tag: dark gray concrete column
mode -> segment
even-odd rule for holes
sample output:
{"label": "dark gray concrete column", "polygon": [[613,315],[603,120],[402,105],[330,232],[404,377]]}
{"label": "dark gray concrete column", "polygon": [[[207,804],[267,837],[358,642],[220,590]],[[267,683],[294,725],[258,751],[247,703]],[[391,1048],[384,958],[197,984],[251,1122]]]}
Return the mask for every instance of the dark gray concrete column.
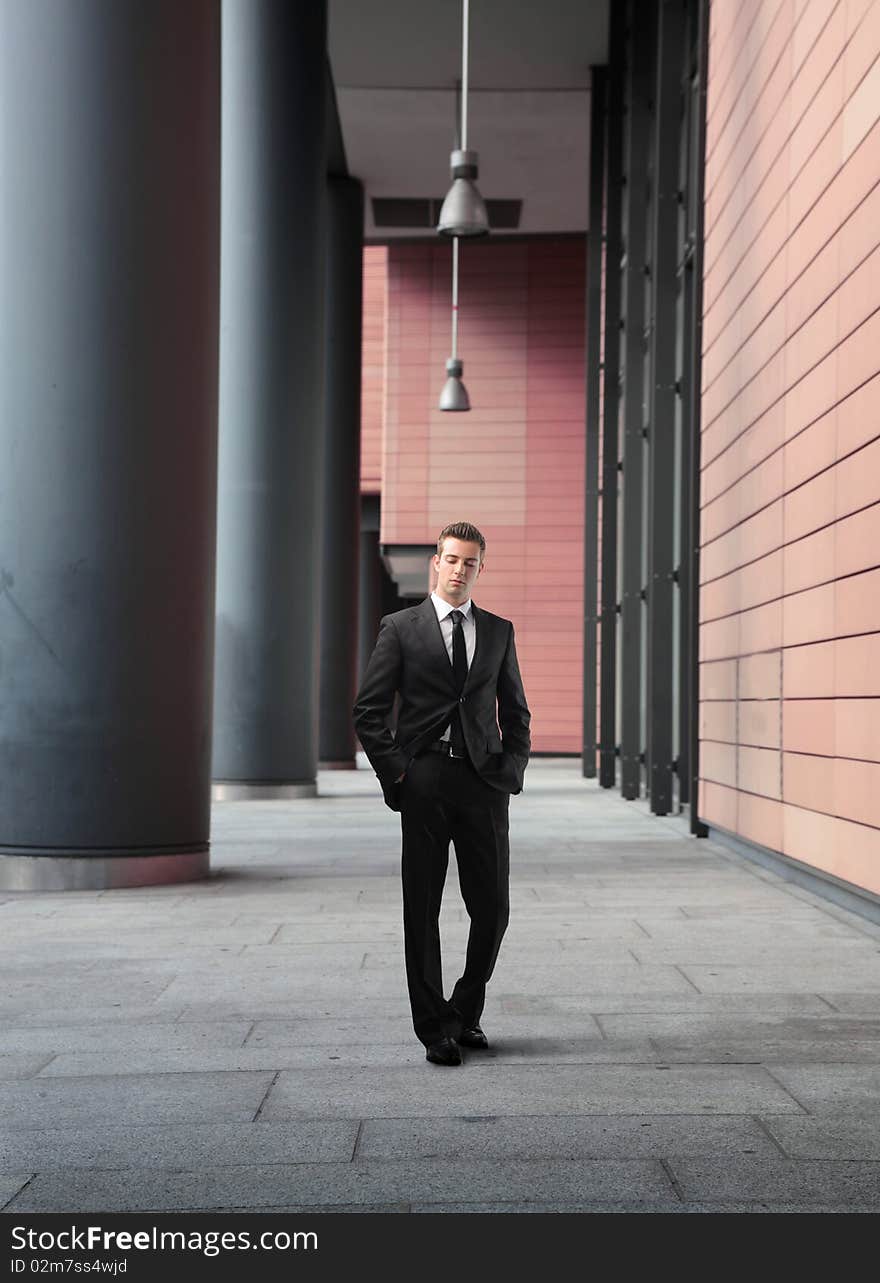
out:
{"label": "dark gray concrete column", "polygon": [[315,794],[318,743],[318,644],[320,599],[324,325],[325,91],[326,4],[319,0],[294,5],[287,0],[223,0],[223,92],[220,431],[214,757],[215,797],[276,797]]}
{"label": "dark gray concrete column", "polygon": [[378,495],[362,495],[361,500],[360,546],[358,647],[358,683],[362,678],[375,645],[383,610],[383,567],[381,558],[379,538],[380,530],[380,501]]}
{"label": "dark gray concrete column", "polygon": [[136,885],[202,876],[208,869],[216,488],[216,432],[219,254],[219,17],[212,0],[78,0],[74,5],[5,0],[0,9],[0,669],[0,886],[27,889]]}
{"label": "dark gray concrete column", "polygon": [[334,176],[328,179],[324,479],[320,670],[320,759],[322,767],[355,768],[355,740],[351,713],[357,686],[360,517],[360,433],[362,342],[363,188],[355,179]]}

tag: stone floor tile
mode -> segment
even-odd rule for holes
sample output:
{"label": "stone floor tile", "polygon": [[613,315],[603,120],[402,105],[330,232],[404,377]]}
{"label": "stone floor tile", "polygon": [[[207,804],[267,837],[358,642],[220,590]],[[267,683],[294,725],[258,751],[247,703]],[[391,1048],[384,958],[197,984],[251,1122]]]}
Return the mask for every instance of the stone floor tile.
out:
{"label": "stone floor tile", "polygon": [[556,1202],[569,1201],[670,1201],[675,1196],[661,1163],[651,1160],[589,1161],[481,1162],[418,1163],[397,1162],[221,1167],[204,1167],[198,1171],[152,1170],[132,1172],[70,1169],[60,1173],[37,1174],[6,1209],[20,1213],[53,1210],[88,1212],[105,1211],[111,1205],[120,1210],[163,1210],[176,1208],[279,1207],[288,1205],[512,1200]]}
{"label": "stone floor tile", "polygon": [[40,1078],[0,1083],[0,1121],[5,1128],[45,1128],[105,1123],[115,1117],[133,1124],[181,1121],[249,1121],[253,1119],[273,1080],[273,1073],[265,1072],[211,1074],[196,1072],[188,1074],[135,1075],[122,1077],[98,1076],[82,1078]]}
{"label": "stone floor tile", "polygon": [[288,1123],[183,1123],[167,1125],[103,1125],[99,1122],[87,1127],[68,1126],[52,1129],[5,1130],[0,1138],[0,1168],[7,1170],[49,1171],[72,1168],[109,1168],[116,1169],[217,1167],[225,1165],[348,1162],[352,1156],[359,1128],[357,1120],[307,1120]]}

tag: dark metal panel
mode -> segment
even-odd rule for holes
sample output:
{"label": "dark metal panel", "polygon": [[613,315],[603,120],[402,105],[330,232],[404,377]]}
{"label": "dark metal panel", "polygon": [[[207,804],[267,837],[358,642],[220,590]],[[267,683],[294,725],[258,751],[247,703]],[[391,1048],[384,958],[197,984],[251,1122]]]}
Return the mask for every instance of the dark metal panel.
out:
{"label": "dark metal panel", "polygon": [[641,796],[641,759],[643,746],[641,684],[644,568],[643,553],[643,501],[645,438],[645,341],[648,235],[650,201],[649,156],[654,70],[653,5],[636,0],[632,3],[628,48],[627,103],[625,153],[626,172],[624,226],[625,243],[624,266],[622,493],[621,551],[622,561],[621,612],[621,792],[627,800]]}
{"label": "dark metal panel", "polygon": [[700,400],[702,343],[704,221],[703,207],[706,140],[706,108],[708,59],[709,0],[691,0],[698,13],[697,62],[696,82],[692,100],[693,122],[688,224],[693,246],[690,268],[693,295],[692,330],[685,338],[691,345],[690,378],[690,398],[691,412],[688,422],[689,511],[688,516],[690,555],[688,568],[689,604],[684,642],[689,656],[688,675],[689,757],[688,761],[690,829],[697,837],[706,837],[709,829],[698,817],[699,747],[699,628],[701,423],[701,404]]}
{"label": "dark metal panel", "polygon": [[618,427],[619,397],[621,214],[623,91],[625,47],[625,17],[621,5],[614,5],[611,11],[609,62],[607,92],[607,124],[605,284],[605,344],[603,378],[602,462],[600,680],[600,725],[599,782],[602,787],[612,788],[616,781],[616,672]]}
{"label": "dark metal panel", "polygon": [[684,29],[684,0],[663,0],[658,7],[657,70],[655,126],[653,226],[653,312],[651,334],[650,439],[649,453],[648,710],[647,758],[651,811],[664,816],[672,807],[673,781],[673,619],[675,588],[675,544],[674,537],[676,482],[675,438],[676,398],[676,327],[679,197],[678,191],[681,105],[681,78]]}
{"label": "dark metal panel", "polygon": [[590,220],[588,233],[586,403],[584,564],[583,707],[583,777],[594,778],[597,772],[597,744],[598,578],[600,393],[602,362],[601,332],[603,231],[606,107],[606,70],[595,66],[592,70],[591,106]]}

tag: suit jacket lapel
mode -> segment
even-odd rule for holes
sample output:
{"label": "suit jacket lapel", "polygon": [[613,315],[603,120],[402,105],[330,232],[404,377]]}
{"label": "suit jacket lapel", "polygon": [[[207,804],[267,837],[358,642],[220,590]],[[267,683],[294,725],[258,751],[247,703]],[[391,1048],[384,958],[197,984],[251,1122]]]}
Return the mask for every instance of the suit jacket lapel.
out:
{"label": "suit jacket lapel", "polygon": [[472,602],[471,610],[473,615],[475,630],[475,651],[462,691],[466,692],[478,674],[478,665],[483,664],[488,660],[491,647],[491,638],[489,621],[486,615],[478,610],[477,606]]}
{"label": "suit jacket lapel", "polygon": [[430,595],[422,604],[413,611],[412,618],[417,625],[420,636],[430,663],[439,666],[446,675],[451,691],[455,692],[455,684],[453,672],[435,608]]}

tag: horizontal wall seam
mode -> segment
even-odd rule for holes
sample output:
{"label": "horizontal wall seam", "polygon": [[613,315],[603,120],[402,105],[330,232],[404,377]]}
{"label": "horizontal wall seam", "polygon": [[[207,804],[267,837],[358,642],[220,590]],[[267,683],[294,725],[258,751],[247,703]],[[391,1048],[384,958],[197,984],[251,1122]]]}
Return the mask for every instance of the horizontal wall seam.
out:
{"label": "horizontal wall seam", "polygon": [[[718,538],[733,529],[738,525],[770,507],[772,503],[793,493],[841,463],[853,457],[861,451],[876,443],[880,438],[878,434],[828,464],[786,491],[782,491],[774,498],[760,508],[756,509],[741,520],[705,542],[701,547],[707,547]],[[785,441],[763,458],[736,478],[737,479],[701,507],[701,513],[707,511],[712,505],[729,493],[757,470],[794,442],[830,412],[826,410],[818,419],[814,420]],[[866,384],[862,384],[849,395],[854,395]],[[836,403],[835,409],[847,400],[849,396],[843,401]],[[878,376],[874,374],[866,382]]]}
{"label": "horizontal wall seam", "polygon": [[[880,312],[880,304],[875,308],[847,333],[838,336],[834,345],[811,365],[772,402],[765,408],[764,413],[780,402],[826,360],[837,349]],[[709,430],[736,401],[750,385],[756,381],[767,367],[785,349],[785,343],[764,362],[760,369],[741,385],[732,397],[705,426],[704,433]],[[878,354],[878,366],[880,366],[880,354]]]}
{"label": "horizontal wall seam", "polygon": [[[724,137],[726,129],[749,78],[756,65],[753,51],[749,49],[749,39],[760,15],[761,3],[757,3],[755,7],[751,23],[744,34],[737,53],[733,59],[727,76],[715,95],[716,101],[722,100],[727,88],[733,81],[734,75],[742,61],[752,59],[751,65],[737,91],[733,96],[730,108],[720,125],[711,149],[706,154],[705,161],[706,169]],[[773,27],[782,14],[785,7],[782,3],[778,3],[776,12],[770,22],[767,35],[772,31]],[[784,43],[779,56],[780,60],[791,42],[796,27],[792,27],[788,40]],[[708,113],[707,118],[707,127],[713,123],[714,113]],[[738,139],[741,135],[742,130],[733,141],[733,150]],[[732,28],[729,34],[731,37],[735,28]],[[773,68],[778,65],[779,58]]]}
{"label": "horizontal wall seam", "polygon": [[[788,185],[783,194],[770,211],[765,212],[761,227],[715,293],[714,299],[704,313],[704,321],[710,317],[713,309],[720,300],[727,286],[736,275],[742,264],[750,255],[754,246],[760,238],[766,225],[788,198],[792,186],[809,164],[818,149],[846,108],[845,103],[795,174],[790,176]],[[860,149],[868,135],[867,133],[855,149],[838,168],[805,212],[795,227],[789,230],[785,243],[789,242],[839,175]],[[742,221],[742,217],[734,226],[713,260],[714,265]],[[753,195],[749,207],[759,198],[761,189],[775,167],[771,164],[765,177]],[[877,60],[876,58],[852,90],[851,97],[855,95],[862,83],[871,72]],[[774,164],[778,162],[790,136],[774,160]],[[706,269],[704,279],[709,280],[712,266]]]}
{"label": "horizontal wall seam", "polygon": [[[772,459],[777,450],[782,450],[793,441],[795,441],[809,429],[822,421],[829,414],[848,402],[850,396],[856,396],[880,374],[880,370],[877,370],[866,378],[865,380],[837,402],[828,409],[824,409],[821,414],[817,414],[816,418],[812,418],[797,431],[774,450],[767,454],[755,464],[746,471],[742,473],[724,490],[719,491],[715,498],[720,499],[722,494],[726,494],[727,490],[731,490],[733,486],[738,485],[741,480],[755,470],[760,467],[762,463],[766,463],[768,459]],[[757,418],[753,418],[752,422],[740,432],[736,435],[734,439],[715,455],[715,457],[708,462],[705,467],[700,468],[700,479],[702,479],[703,473],[712,467],[712,463],[717,463],[723,456],[744,438],[745,434],[750,431],[760,422],[768,411],[762,411]],[[842,459],[848,459],[851,455],[855,454],[863,448],[859,444],[854,450],[850,450],[849,454],[840,455],[840,459],[835,459],[835,463],[842,462]],[[866,441],[865,445],[871,445],[872,441],[876,441],[876,436],[872,436],[871,441]],[[715,503],[715,499],[711,499],[708,503]]]}
{"label": "horizontal wall seam", "polygon": [[[880,827],[833,812],[822,811],[780,798],[765,794],[756,793],[740,787],[735,787],[721,781],[701,776],[701,782],[708,783],[727,789],[733,792],[764,801],[769,801],[796,809],[838,820],[842,822],[856,825],[869,831],[880,833]],[[711,826],[712,820],[705,821]],[[734,834],[734,836],[742,837],[742,835]]]}
{"label": "horizontal wall seam", "polygon": [[[774,121],[771,119],[736,173],[730,176],[730,193],[714,217],[719,217],[727,207],[742,176]],[[752,113],[756,109],[769,86],[773,76],[793,42],[798,23],[791,28],[772,67],[767,71],[760,91],[752,104]],[[717,173],[713,175],[712,192],[737,154],[738,144],[748,128],[752,116],[748,113],[740,131],[732,141],[726,156]],[[784,94],[790,94],[795,78],[819,42],[834,13],[836,6],[832,6],[825,22],[804,57],[801,63],[796,69],[792,69]],[[847,48],[845,44],[832,67],[828,72],[816,92],[820,90]],[[767,34],[768,39],[777,20],[785,17],[782,5],[775,15]],[[782,150],[786,147],[800,122],[801,117],[790,131],[782,145]],[[711,156],[706,157],[707,170],[722,135],[720,133]],[[718,258],[717,253],[705,271],[707,275]],[[768,172],[771,172],[779,154],[770,161]],[[760,63],[754,61],[749,74],[760,67]],[[742,96],[742,92],[748,82],[748,75],[741,88],[737,99]],[[737,107],[736,99],[724,125]],[[726,240],[719,250],[723,249]]]}
{"label": "horizontal wall seam", "polygon": [[[783,542],[747,562],[742,562],[731,570],[710,579],[703,580],[700,585],[701,589],[711,584],[716,584],[746,568],[756,565],[775,553],[793,547],[818,533],[834,528],[850,519],[878,506],[880,500],[876,500],[869,503],[840,516],[794,539]],[[767,599],[772,601],[788,595],[794,595],[798,592],[806,591],[824,584],[833,583],[877,567],[869,566],[856,571],[834,576],[830,579],[819,581],[805,589],[795,590],[795,594],[778,594],[776,598]],[[701,551],[708,547],[718,539],[723,538],[754,517],[765,511],[774,504],[780,501],[781,496],[773,500],[770,504],[759,510],[708,543],[701,545]]]}
{"label": "horizontal wall seam", "polygon": [[880,630],[872,629],[862,632],[838,634],[803,642],[790,643],[783,645],[777,643],[758,650],[748,651],[739,650],[722,655],[715,656],[711,659],[700,659],[700,664],[727,662],[745,659],[761,655],[783,653],[800,649],[809,646],[864,637],[880,637]]}
{"label": "horizontal wall seam", "polygon": [[[778,398],[762,410],[760,414],[748,424],[709,461],[701,471],[701,475],[713,463],[719,459],[731,448],[772,409],[793,389],[789,388]],[[808,428],[813,426],[833,410],[842,405],[851,397],[855,395],[880,373],[880,368],[874,371],[864,380],[833,405],[825,409],[813,419],[804,424],[790,439],[793,440]],[[841,339],[841,343],[856,333],[876,315],[879,308],[868,316],[848,335]],[[801,377],[804,378],[816,368],[815,365]],[[878,362],[880,362],[880,354],[878,354]],[[791,388],[798,386],[796,382]],[[828,359],[826,355],[822,360]],[[801,378],[797,382],[802,382]]]}
{"label": "horizontal wall seam", "polygon": [[[843,223],[838,224],[831,235],[795,279],[787,284],[780,295],[771,303],[761,319],[740,344],[710,382],[703,387],[703,395],[711,389],[756,334],[775,308],[785,301],[793,286],[802,280],[812,265],[843,231],[862,206],[880,187],[880,178],[853,209]],[[853,267],[829,292],[775,350],[761,368],[767,365],[813,318],[821,309],[868,260],[880,245],[880,234],[878,239]],[[731,317],[731,323],[745,300],[759,286],[760,280],[740,303]],[[784,252],[788,244],[788,239],[771,262],[770,267]],[[703,355],[704,360],[724,331],[722,330]]]}
{"label": "horizontal wall seam", "polygon": [[[876,499],[874,503],[868,503],[864,506],[826,523],[805,535],[798,535],[798,539],[791,539],[786,543],[780,544],[748,562],[743,562],[723,574],[700,582],[700,591],[712,584],[719,584],[724,579],[730,579],[731,575],[738,575],[740,570],[748,570],[749,566],[755,566],[778,553],[785,552],[785,548],[793,548],[805,539],[811,539],[825,530],[829,530],[841,525],[851,517],[857,517],[863,512],[870,512],[870,508],[876,508],[880,501]],[[829,579],[818,580],[815,584],[808,584],[806,588],[796,588],[790,593],[777,593],[775,597],[768,597],[766,602],[757,602],[752,606],[739,607],[736,611],[730,611],[730,615],[716,616],[718,618],[728,618],[732,615],[743,615],[744,611],[751,611],[770,602],[780,602],[786,597],[797,597],[798,593],[805,593],[829,584],[836,584],[845,579],[851,579],[855,575],[864,575],[873,570],[880,570],[880,566],[862,566],[860,570],[845,571],[843,575],[835,575]],[[773,503],[779,503],[779,499],[775,499]]]}
{"label": "horizontal wall seam", "polygon": [[824,761],[843,761],[861,764],[880,766],[880,760],[872,758],[862,758],[836,753],[830,754],[763,744],[755,744],[744,741],[735,741],[721,740],[700,736],[700,744],[713,744],[726,748],[738,749],[745,748],[770,753],[801,757],[819,758]]}

